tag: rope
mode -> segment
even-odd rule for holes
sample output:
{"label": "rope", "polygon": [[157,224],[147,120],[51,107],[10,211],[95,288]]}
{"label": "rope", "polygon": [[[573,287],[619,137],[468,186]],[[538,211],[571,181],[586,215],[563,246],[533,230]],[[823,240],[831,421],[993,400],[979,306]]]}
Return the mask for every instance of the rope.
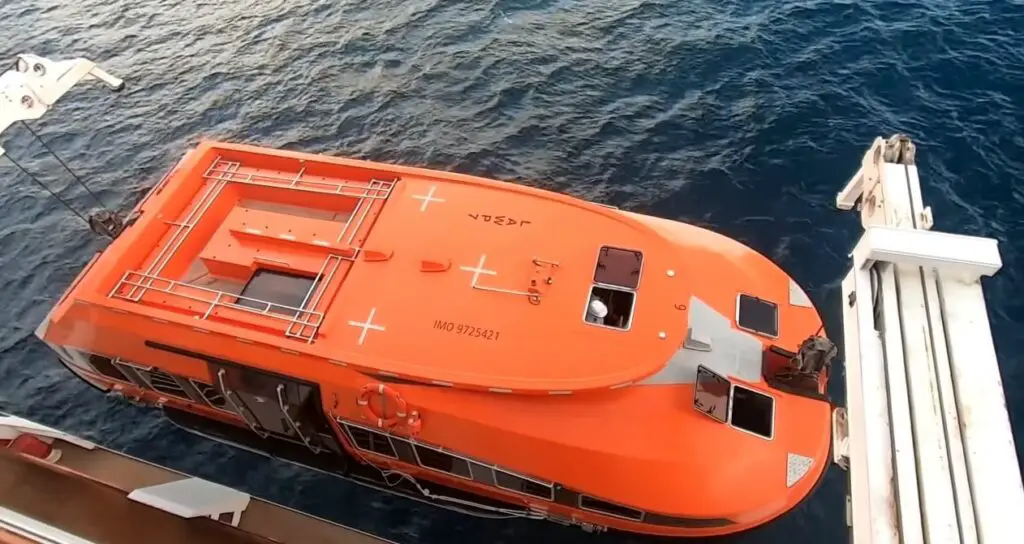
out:
{"label": "rope", "polygon": [[22,172],[43,188],[57,200],[84,222],[91,227],[90,221],[81,214],[65,200],[43,183],[37,178],[23,167],[9,155],[4,156]]}
{"label": "rope", "polygon": [[102,202],[99,198],[77,174],[73,171],[68,166],[46,143],[28,124],[21,120],[21,123],[35,138],[90,195],[97,203],[99,207],[107,211],[110,211]]}

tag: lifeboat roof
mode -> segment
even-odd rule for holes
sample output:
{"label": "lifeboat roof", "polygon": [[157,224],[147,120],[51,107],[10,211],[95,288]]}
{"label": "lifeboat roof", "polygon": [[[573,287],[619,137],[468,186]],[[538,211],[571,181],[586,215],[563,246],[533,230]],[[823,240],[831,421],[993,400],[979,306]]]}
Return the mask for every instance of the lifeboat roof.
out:
{"label": "lifeboat roof", "polygon": [[146,315],[156,320],[314,356],[300,364],[341,364],[413,380],[509,392],[544,392],[609,387],[641,379],[661,369],[686,338],[686,302],[690,297],[683,259],[659,233],[627,214],[567,196],[466,175],[234,144],[204,142],[188,154],[135,211],[132,224],[100,258],[74,295],[111,310]]}

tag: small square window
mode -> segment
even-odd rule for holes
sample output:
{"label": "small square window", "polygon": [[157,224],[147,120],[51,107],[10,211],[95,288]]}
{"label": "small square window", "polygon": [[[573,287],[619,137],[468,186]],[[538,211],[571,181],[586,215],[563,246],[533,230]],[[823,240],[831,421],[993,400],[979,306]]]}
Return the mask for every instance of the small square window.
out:
{"label": "small square window", "polygon": [[262,311],[267,307],[258,300],[271,304],[270,311],[281,314],[292,315],[298,313],[288,308],[300,308],[316,282],[315,278],[296,274],[282,272],[266,269],[257,269],[253,275],[240,293],[241,298],[235,304]]}
{"label": "small square window", "polygon": [[745,294],[740,294],[737,301],[737,325],[742,329],[773,338],[778,337],[778,307],[776,303]]}
{"label": "small square window", "polygon": [[696,409],[723,423],[728,420],[731,384],[727,379],[703,366],[698,366],[694,394],[693,404]]}
{"label": "small square window", "polygon": [[732,396],[731,422],[734,427],[744,430],[767,439],[773,439],[774,421],[774,400],[771,396],[737,385],[733,387]]}
{"label": "small square window", "polygon": [[638,287],[643,260],[643,254],[638,251],[628,250],[605,246],[600,249],[593,282],[634,290]]}

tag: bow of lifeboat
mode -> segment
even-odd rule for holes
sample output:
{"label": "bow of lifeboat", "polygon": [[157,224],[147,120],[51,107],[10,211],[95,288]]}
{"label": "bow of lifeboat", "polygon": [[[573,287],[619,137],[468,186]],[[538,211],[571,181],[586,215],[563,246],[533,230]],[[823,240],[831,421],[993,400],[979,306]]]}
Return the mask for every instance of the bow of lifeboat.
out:
{"label": "bow of lifeboat", "polygon": [[[690,225],[634,214],[527,187],[451,173],[231,144],[203,143],[139,205],[136,221],[88,266],[39,331],[76,373],[103,387],[156,389],[152,371],[176,381],[199,407],[165,394],[159,403],[220,419],[267,437],[338,441],[333,451],[492,499],[521,504],[552,518],[640,532],[681,535],[726,534],[757,526],[786,512],[809,494],[823,472],[829,455],[831,407],[825,394],[830,350],[818,314],[802,290],[772,262],[736,241]],[[208,410],[207,390],[226,397],[217,410]]]}

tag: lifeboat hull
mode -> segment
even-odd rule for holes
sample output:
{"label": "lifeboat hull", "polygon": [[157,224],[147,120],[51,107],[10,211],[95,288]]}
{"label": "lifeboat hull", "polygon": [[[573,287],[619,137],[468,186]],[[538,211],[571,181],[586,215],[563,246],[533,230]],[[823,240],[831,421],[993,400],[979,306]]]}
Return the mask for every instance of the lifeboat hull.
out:
{"label": "lifeboat hull", "polygon": [[784,514],[810,495],[826,470],[831,444],[828,373],[835,351],[807,294],[773,262],[734,240],[692,225],[618,210],[533,188],[447,172],[206,141],[187,155],[139,204],[128,227],[86,266],[37,331],[70,371],[98,389],[140,404],[161,407],[172,422],[197,434],[451,510],[484,517],[521,516],[600,530],[679,536],[725,535],[758,527]]}

